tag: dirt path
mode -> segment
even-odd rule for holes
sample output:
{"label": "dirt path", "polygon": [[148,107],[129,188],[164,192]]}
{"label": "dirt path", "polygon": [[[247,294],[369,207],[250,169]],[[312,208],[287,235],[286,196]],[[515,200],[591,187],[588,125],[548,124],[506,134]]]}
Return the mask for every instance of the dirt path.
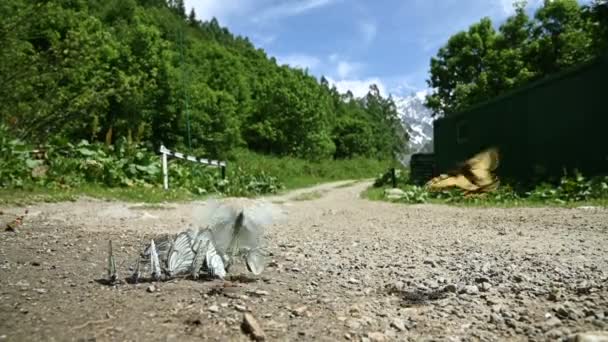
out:
{"label": "dirt path", "polygon": [[[0,231],[0,341],[192,341],[196,340],[245,341],[250,339],[242,330],[243,311],[253,313],[270,341],[401,340],[455,341],[460,340],[556,340],[579,332],[608,330],[608,210],[595,208],[562,209],[554,208],[481,209],[428,205],[400,205],[359,199],[359,195],[371,182],[338,182],[269,198],[288,213],[287,220],[269,227],[268,235],[272,261],[259,279],[235,281],[236,287],[221,288],[222,283],[186,280],[155,283],[153,292],[149,283],[108,286],[102,284],[108,239],[113,239],[121,276],[125,277],[144,240],[160,232],[175,232],[186,228],[198,203],[151,206],[93,200],[31,206],[25,221],[17,233]],[[0,222],[22,212],[25,208],[1,208]]]}

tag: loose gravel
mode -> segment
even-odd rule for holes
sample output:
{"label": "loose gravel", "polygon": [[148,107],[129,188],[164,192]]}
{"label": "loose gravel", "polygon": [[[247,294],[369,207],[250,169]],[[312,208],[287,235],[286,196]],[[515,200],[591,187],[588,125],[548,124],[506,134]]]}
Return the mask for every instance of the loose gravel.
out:
{"label": "loose gravel", "polygon": [[[32,205],[17,232],[0,230],[0,341],[199,341],[297,340],[308,341],[525,341],[568,340],[591,341],[591,337],[608,339],[608,210],[604,208],[464,208],[436,205],[402,205],[361,199],[359,195],[371,182],[349,183],[344,181],[268,198],[287,213],[287,219],[268,227],[269,266],[260,277],[251,277],[242,266],[227,282],[180,279],[162,282],[131,284],[124,282],[109,286],[105,281],[107,241],[112,239],[121,280],[130,274],[129,269],[146,240],[159,233],[176,232],[187,227],[199,203],[150,205],[83,199],[74,202]],[[25,208],[0,208],[0,229],[13,218],[23,214]],[[301,196],[308,191],[322,196]]]}

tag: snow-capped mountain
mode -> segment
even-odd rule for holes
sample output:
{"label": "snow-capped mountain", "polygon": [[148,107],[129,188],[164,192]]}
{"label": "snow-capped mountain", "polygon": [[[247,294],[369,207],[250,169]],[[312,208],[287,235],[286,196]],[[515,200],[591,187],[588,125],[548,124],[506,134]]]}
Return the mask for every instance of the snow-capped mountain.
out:
{"label": "snow-capped mountain", "polygon": [[[433,123],[432,112],[424,106],[424,102],[427,91],[421,91],[406,97],[395,97],[394,101],[397,107],[398,112],[404,125],[410,136],[409,147],[410,153],[425,152],[433,152]],[[409,156],[407,160],[409,163]]]}

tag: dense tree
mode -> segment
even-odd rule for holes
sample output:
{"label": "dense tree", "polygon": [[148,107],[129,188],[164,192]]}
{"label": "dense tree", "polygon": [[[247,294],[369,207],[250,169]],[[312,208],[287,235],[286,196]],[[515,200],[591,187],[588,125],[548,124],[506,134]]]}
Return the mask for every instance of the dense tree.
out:
{"label": "dense tree", "polygon": [[376,153],[383,154],[387,157],[397,154],[403,153],[407,139],[407,135],[399,119],[397,109],[395,104],[391,97],[384,99],[381,95],[377,85],[371,85],[369,93],[363,100],[363,105],[371,119],[373,136],[375,137],[374,145]]}
{"label": "dense tree", "polygon": [[170,5],[174,12],[183,19],[187,18],[186,17],[186,10],[184,0],[171,0]]}
{"label": "dense tree", "polygon": [[515,13],[510,17],[495,31],[490,20],[486,18],[471,26],[468,30],[453,35],[431,60],[428,84],[435,91],[427,96],[426,103],[435,113],[449,115],[463,110],[475,104],[491,98],[525,83],[588,61],[606,52],[608,37],[607,21],[608,7],[605,0],[596,0],[589,5],[582,6],[575,0],[545,0],[543,4],[536,12],[533,19],[529,18],[525,11],[526,1],[515,1]]}
{"label": "dense tree", "polygon": [[437,91],[427,98],[427,106],[437,111],[446,112],[452,112],[457,111],[477,101],[491,93],[488,64],[493,55],[493,50],[497,36],[489,18],[483,18],[481,21],[471,26],[468,31],[461,32],[451,37],[446,45],[440,49],[437,56],[431,59],[431,77],[429,81],[429,86]]}
{"label": "dense tree", "polygon": [[540,74],[544,75],[553,73],[568,67],[591,59],[590,49],[592,38],[588,29],[589,23],[583,19],[581,7],[576,0],[562,0],[556,1],[544,0],[544,6],[537,11],[535,16],[536,20],[532,38],[531,48],[535,57],[533,61],[534,65]]}
{"label": "dense tree", "polygon": [[67,127],[72,129],[81,130],[95,117],[107,111],[108,104],[107,98],[112,89],[108,86],[110,71],[109,62],[116,57],[117,42],[97,18],[87,15],[80,10],[86,5],[81,2],[74,1],[71,8],[64,8],[61,3],[50,2],[18,5],[17,20],[26,24],[13,27],[14,32],[8,39],[8,46],[15,46],[14,50],[3,48],[2,60],[0,64],[11,68],[1,73],[7,77],[3,83],[1,107],[0,112],[3,118],[17,128],[21,136],[44,138]]}
{"label": "dense tree", "polygon": [[608,53],[608,0],[594,0],[588,5],[583,7],[583,16],[586,21],[590,23],[589,29],[593,40],[592,46],[594,50],[593,53],[597,55]]}
{"label": "dense tree", "polygon": [[194,8],[192,8],[188,16],[188,23],[191,25],[198,25],[198,21],[196,17],[196,13]]}
{"label": "dense tree", "polygon": [[485,95],[490,96],[495,96],[507,90],[526,82],[534,77],[534,68],[530,63],[531,52],[529,46],[532,27],[532,23],[525,11],[525,2],[520,1],[515,3],[515,14],[507,19],[500,27],[494,42],[494,48],[490,50],[487,60],[487,67],[489,78],[489,92]]}
{"label": "dense tree", "polygon": [[187,147],[217,158],[227,157],[235,148],[246,147],[260,152],[316,159],[360,156],[390,158],[404,147],[406,137],[400,129],[393,100],[382,97],[375,86],[365,98],[355,98],[351,93],[341,94],[323,78],[319,81],[305,71],[277,65],[276,60],[257,48],[245,37],[236,37],[214,18],[204,22],[199,21],[193,9],[187,16],[183,0],[60,0],[38,1],[16,0],[0,3],[0,44],[0,122],[30,141],[44,142],[51,138],[73,140],[85,139],[113,144],[120,140],[143,142],[157,148],[160,143],[177,148]]}

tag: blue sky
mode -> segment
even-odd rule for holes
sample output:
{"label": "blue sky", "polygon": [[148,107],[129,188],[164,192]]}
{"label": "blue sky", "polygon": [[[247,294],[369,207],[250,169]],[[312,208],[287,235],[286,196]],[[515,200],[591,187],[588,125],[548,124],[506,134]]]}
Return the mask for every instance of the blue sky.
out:
{"label": "blue sky", "polygon": [[[496,25],[505,20],[507,16],[513,13],[513,0],[186,0],[187,9],[194,7],[198,18],[204,20],[215,17],[233,33],[249,37],[256,46],[262,48],[281,63],[309,69],[310,73],[318,77],[324,75],[343,92],[349,89],[357,96],[365,94],[370,83],[378,84],[382,92],[402,96],[425,90],[430,59],[452,34],[464,29],[485,16],[491,17]],[[528,6],[531,11],[541,4],[543,0],[528,0]]]}

